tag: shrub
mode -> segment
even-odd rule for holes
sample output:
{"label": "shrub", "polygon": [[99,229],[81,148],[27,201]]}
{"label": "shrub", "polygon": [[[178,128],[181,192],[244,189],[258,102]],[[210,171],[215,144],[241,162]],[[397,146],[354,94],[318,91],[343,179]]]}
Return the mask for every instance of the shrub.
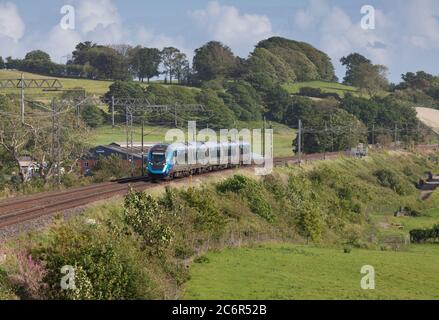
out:
{"label": "shrub", "polygon": [[299,89],[299,94],[303,96],[316,97],[320,97],[322,94],[322,90],[319,88],[307,87],[303,87]]}
{"label": "shrub", "polygon": [[[137,250],[135,243],[128,242],[119,234],[115,234],[104,226],[99,225],[95,226],[83,225],[79,226],[70,224],[56,227],[52,230],[47,243],[40,247],[33,250],[36,256],[45,264],[47,273],[43,279],[48,286],[46,296],[52,299],[97,299],[101,300],[124,299],[150,299],[156,296],[152,293],[155,287],[146,272],[141,256]],[[61,273],[61,268],[66,265],[75,268],[75,290],[61,290],[61,279],[65,275]]]}
{"label": "shrub", "polygon": [[320,241],[324,221],[318,203],[310,181],[302,177],[290,176],[288,183],[287,198],[293,208],[296,219],[296,224],[300,234],[308,239],[309,238],[313,241]]}
{"label": "shrub", "polygon": [[439,225],[435,225],[430,229],[415,229],[410,231],[410,238],[411,242],[416,243],[418,243],[430,241],[438,241],[439,239]]}
{"label": "shrub", "polygon": [[402,180],[397,174],[390,170],[386,169],[381,169],[374,172],[374,176],[377,178],[379,184],[384,187],[389,188],[393,190],[398,194],[401,195],[405,195],[409,193],[406,186],[405,186],[403,181]]}
{"label": "shrub", "polygon": [[147,246],[151,247],[156,251],[160,253],[163,249],[169,245],[172,240],[174,233],[166,219],[166,214],[164,210],[159,207],[158,203],[151,195],[141,192],[136,192],[131,190],[129,194],[125,197],[124,204],[124,220],[128,225],[132,227],[135,232],[142,236]]}
{"label": "shrub", "polygon": [[248,202],[250,208],[253,212],[269,222],[274,222],[275,218],[274,214],[272,213],[272,209],[269,203],[266,199],[262,186],[255,181],[244,176],[240,175],[236,175],[232,177],[217,185],[217,190],[222,193],[231,192],[238,194],[245,198]]}
{"label": "shrub", "polygon": [[43,280],[46,274],[46,270],[40,261],[36,261],[26,250],[22,249],[18,251],[9,253],[13,261],[9,271],[8,280],[9,284],[22,299],[42,299],[45,286]]}
{"label": "shrub", "polygon": [[190,206],[188,207],[195,209],[195,212],[193,212],[194,218],[194,226],[197,230],[204,231],[209,231],[213,233],[217,234],[222,231],[226,221],[219,210],[216,204],[214,196],[209,190],[205,189],[200,189],[190,188],[186,191],[182,191],[181,194],[182,199]]}

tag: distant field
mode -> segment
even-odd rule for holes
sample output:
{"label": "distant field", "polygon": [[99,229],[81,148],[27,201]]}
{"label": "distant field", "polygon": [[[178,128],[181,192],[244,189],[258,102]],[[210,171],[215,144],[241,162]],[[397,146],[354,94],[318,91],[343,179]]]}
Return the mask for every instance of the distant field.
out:
{"label": "distant field", "polygon": [[[92,80],[82,79],[60,78],[55,79],[59,79],[64,89],[85,88],[88,93],[95,95],[103,95],[109,90],[109,86],[114,82],[110,81]],[[45,92],[40,89],[26,89],[25,91],[27,95],[29,95],[35,99],[43,99],[47,98],[49,99],[55,95],[59,94],[59,92]],[[0,70],[0,79],[16,78],[17,79],[21,77],[21,72],[12,70]],[[54,78],[56,77],[45,76],[29,73],[24,73],[24,77],[28,79],[33,78]],[[19,89],[0,89],[0,93],[19,93]]]}
{"label": "distant field", "polygon": [[[78,79],[68,78],[60,78],[40,75],[29,73],[24,72],[24,77],[28,79],[33,78],[46,78],[59,79],[64,89],[68,89],[83,88],[90,94],[100,96],[105,94],[108,90],[113,81],[97,80]],[[34,99],[41,100],[50,100],[54,96],[59,94],[62,92],[52,92],[54,91],[45,92],[40,89],[26,89],[26,94],[30,96]],[[21,71],[11,70],[0,70],[0,79],[6,79],[10,78],[15,79],[21,78]],[[17,94],[20,92],[19,89],[0,89],[0,93],[13,93]],[[147,87],[147,83],[138,83],[142,85],[142,86]],[[158,81],[156,82],[162,83],[162,81]],[[196,87],[192,89],[198,90]]]}
{"label": "distant field", "polygon": [[[408,252],[360,250],[356,248],[349,253],[344,253],[342,249],[325,248],[280,244],[249,248],[229,249],[219,252],[211,252],[206,255],[208,262],[193,264],[190,271],[191,279],[186,285],[183,298],[188,299],[380,299],[439,299],[439,245],[422,245],[410,247]],[[375,280],[376,290],[366,290],[360,289],[360,281],[363,275],[359,272],[364,265],[371,265],[375,268],[376,276]]]}
{"label": "distant field", "polygon": [[357,88],[349,86],[334,82],[316,81],[311,81],[307,82],[301,82],[290,84],[283,85],[291,94],[297,94],[302,87],[309,87],[322,89],[321,90],[326,93],[337,93],[340,97],[344,97],[345,93],[352,93],[353,95],[360,96],[360,92]]}

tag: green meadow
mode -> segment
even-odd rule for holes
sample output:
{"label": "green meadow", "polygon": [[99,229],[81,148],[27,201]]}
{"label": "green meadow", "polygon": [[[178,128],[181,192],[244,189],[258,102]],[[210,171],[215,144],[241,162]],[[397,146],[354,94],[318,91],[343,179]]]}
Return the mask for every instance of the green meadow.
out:
{"label": "green meadow", "polygon": [[325,93],[337,93],[340,97],[344,97],[345,93],[350,93],[359,97],[361,94],[358,88],[334,82],[320,81],[308,81],[306,82],[300,82],[289,84],[284,85],[284,88],[288,90],[291,94],[295,94],[299,93],[300,89],[304,87],[308,87],[321,89]]}
{"label": "green meadow", "polygon": [[[274,244],[247,248],[227,249],[216,252],[210,252],[191,266],[191,280],[186,284],[183,297],[187,299],[347,299],[439,299],[439,246],[431,245],[410,246],[406,251],[382,251],[355,249],[346,254],[342,248],[331,248],[284,244]],[[375,270],[375,290],[361,290],[360,281],[365,275],[360,273],[363,265],[372,265]]]}

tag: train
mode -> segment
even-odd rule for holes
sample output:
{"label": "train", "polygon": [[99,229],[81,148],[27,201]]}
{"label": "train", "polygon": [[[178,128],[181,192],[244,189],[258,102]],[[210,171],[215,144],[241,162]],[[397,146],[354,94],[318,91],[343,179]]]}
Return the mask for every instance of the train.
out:
{"label": "train", "polygon": [[205,142],[187,143],[157,144],[151,147],[148,152],[146,169],[149,177],[153,179],[170,179],[198,174],[246,165],[250,165],[253,157],[249,143],[241,142]]}

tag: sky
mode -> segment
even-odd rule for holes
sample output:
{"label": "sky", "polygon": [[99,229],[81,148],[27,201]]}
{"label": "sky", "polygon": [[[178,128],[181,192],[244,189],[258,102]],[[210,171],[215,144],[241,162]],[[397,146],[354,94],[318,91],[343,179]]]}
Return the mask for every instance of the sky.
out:
{"label": "sky", "polygon": [[[192,58],[196,48],[211,40],[218,40],[229,46],[238,55],[246,58],[258,42],[271,36],[281,36],[291,39],[308,42],[329,55],[336,68],[336,74],[341,80],[345,71],[339,62],[340,58],[354,52],[359,52],[378,64],[385,64],[389,69],[389,78],[394,82],[399,82],[402,73],[421,70],[439,75],[439,0],[242,0],[184,0],[147,1],[143,0],[31,0],[9,1],[0,0],[0,56],[22,57],[31,50],[40,49],[49,53],[55,63],[65,62],[78,42],[89,40],[101,44],[126,44],[153,47],[175,46]],[[375,25],[373,29],[362,29],[361,22],[365,15],[361,10],[364,5],[372,6],[374,10]],[[61,24],[66,13],[60,13],[66,4],[74,8],[74,29],[70,18],[68,30]]]}

